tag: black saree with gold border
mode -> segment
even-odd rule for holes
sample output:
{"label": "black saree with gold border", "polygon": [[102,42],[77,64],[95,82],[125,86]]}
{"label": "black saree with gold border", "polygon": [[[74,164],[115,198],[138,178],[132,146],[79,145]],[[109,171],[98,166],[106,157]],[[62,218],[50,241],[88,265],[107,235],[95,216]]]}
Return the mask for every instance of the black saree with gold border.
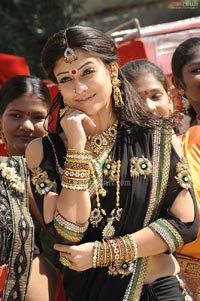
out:
{"label": "black saree with gold border", "polygon": [[[109,154],[113,161],[121,160],[120,185],[120,205],[123,209],[122,215],[120,220],[113,223],[115,230],[115,237],[123,236],[127,234],[133,233],[147,226],[158,219],[166,219],[182,235],[184,242],[188,242],[191,238],[196,230],[196,220],[188,227],[174,216],[170,215],[169,210],[179,192],[183,189],[176,181],[176,165],[180,159],[175,150],[172,144],[172,127],[167,122],[153,128],[147,128],[134,125],[129,127],[119,124],[120,138]],[[65,269],[64,284],[69,301],[108,301],[112,300],[119,301],[139,301],[144,281],[148,258],[141,258],[136,261],[133,273],[124,277],[107,275],[108,268],[100,268],[90,269],[80,273],[69,269]],[[63,167],[66,153],[64,145],[60,137],[54,133],[49,136],[43,138],[43,147],[44,155],[43,160],[40,165],[41,169],[46,171],[50,180],[56,184],[51,190],[59,193],[61,189],[61,171]],[[108,216],[115,207],[116,199],[116,183],[109,180],[103,179],[103,183],[107,193],[103,198],[101,195],[101,204]],[[90,242],[97,240],[102,241],[102,233],[107,223],[107,219],[103,218],[98,227],[94,227],[90,224],[81,243]],[[152,164],[152,171],[143,176],[142,172],[131,172],[131,159],[136,161],[142,158]],[[41,213],[43,216],[43,195],[38,194],[33,184],[32,190]],[[96,205],[94,195],[91,199],[93,209]],[[45,226],[53,231],[52,223]]]}
{"label": "black saree with gold border", "polygon": [[33,254],[34,232],[34,226],[29,211],[29,201],[27,189],[27,183],[28,171],[26,163],[23,157],[19,157],[0,157],[0,215],[1,217],[0,222],[1,226],[0,233],[1,237],[0,248],[1,265],[8,265],[8,269],[2,295],[3,301],[25,300],[25,299]]}

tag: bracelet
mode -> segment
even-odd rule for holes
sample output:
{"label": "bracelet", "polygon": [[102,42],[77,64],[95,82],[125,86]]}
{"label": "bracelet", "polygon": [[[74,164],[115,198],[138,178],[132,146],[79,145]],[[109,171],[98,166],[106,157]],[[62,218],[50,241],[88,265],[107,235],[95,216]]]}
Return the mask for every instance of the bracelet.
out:
{"label": "bracelet", "polygon": [[100,242],[99,241],[95,241],[94,244],[93,257],[92,264],[93,268],[96,268],[97,267],[96,262],[97,264],[97,259],[99,244]]}
{"label": "bracelet", "polygon": [[133,247],[134,253],[134,262],[138,257],[138,250],[136,242],[133,236],[134,235],[129,234],[127,235],[131,242]]}
{"label": "bracelet", "polygon": [[78,160],[79,162],[84,161],[82,162],[88,161],[88,162],[90,161],[92,156],[91,157],[91,152],[87,150],[80,151],[76,149],[69,149],[67,150],[66,161],[67,159]]}
{"label": "bracelet", "polygon": [[88,227],[89,223],[87,221],[85,224],[81,225],[75,224],[66,220],[59,212],[57,209],[54,218],[54,225],[55,229],[60,236],[69,241],[77,243],[81,241]]}
{"label": "bracelet", "polygon": [[82,151],[79,151],[75,149],[68,149],[65,162],[64,165],[64,170],[63,172],[61,184],[63,188],[74,190],[80,190],[84,191],[88,189],[90,176],[90,172],[89,163],[92,157],[91,156],[91,152],[86,150]]}
{"label": "bracelet", "polygon": [[101,242],[95,241],[94,245],[93,254],[92,264],[93,268],[100,267],[108,267],[108,275],[115,276],[119,275],[123,277],[133,272],[134,268],[134,262],[137,258],[138,254],[137,245],[132,235],[129,234],[122,237],[110,239],[111,240],[104,240]]}
{"label": "bracelet", "polygon": [[85,180],[86,179],[81,180],[73,179],[65,177],[62,178],[62,183],[61,183],[63,188],[74,190],[84,191],[88,189],[89,184],[87,179]]}

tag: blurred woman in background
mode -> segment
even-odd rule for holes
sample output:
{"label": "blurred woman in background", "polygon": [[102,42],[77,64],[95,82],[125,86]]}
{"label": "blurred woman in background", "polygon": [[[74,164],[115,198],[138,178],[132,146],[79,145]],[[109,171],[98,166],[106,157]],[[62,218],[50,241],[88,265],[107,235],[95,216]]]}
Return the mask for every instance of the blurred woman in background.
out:
{"label": "blurred woman in background", "polygon": [[[11,78],[5,82],[0,90],[0,128],[5,141],[7,159],[1,156],[0,163],[5,168],[0,170],[3,179],[9,170],[13,173],[12,176],[15,181],[15,172],[21,176],[17,178],[18,184],[22,182],[24,186],[24,191],[19,191],[13,190],[4,197],[4,203],[2,193],[1,194],[1,200],[0,221],[4,226],[1,229],[0,251],[1,289],[3,300],[10,300],[11,296],[16,295],[18,300],[22,300],[33,301],[37,300],[53,301],[62,299],[54,299],[56,288],[56,275],[59,275],[51,263],[47,261],[41,253],[42,251],[39,236],[40,228],[35,233],[35,238],[32,232],[33,226],[33,221],[36,229],[40,218],[29,188],[27,179],[29,175],[28,168],[24,160],[25,150],[28,144],[34,139],[46,135],[48,126],[45,122],[47,116],[51,105],[51,101],[48,89],[41,79],[37,77],[29,75],[18,75]],[[17,200],[20,196],[20,204],[21,216],[17,215],[19,219],[14,217],[19,211]],[[19,260],[24,262],[22,270],[17,268],[23,264]],[[35,241],[34,253],[32,253],[33,242]],[[26,227],[21,229],[20,225],[25,223]],[[31,218],[29,214],[29,206],[33,220]],[[4,224],[6,219],[10,221],[6,224]],[[26,234],[23,240],[23,233],[27,233]],[[12,282],[14,277],[15,283]],[[6,182],[5,185],[10,184]]]}

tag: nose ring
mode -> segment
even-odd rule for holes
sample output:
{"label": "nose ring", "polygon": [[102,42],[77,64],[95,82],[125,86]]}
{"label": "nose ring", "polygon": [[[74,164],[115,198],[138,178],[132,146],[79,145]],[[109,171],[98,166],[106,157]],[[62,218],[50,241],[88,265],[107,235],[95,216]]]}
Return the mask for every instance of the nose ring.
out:
{"label": "nose ring", "polygon": [[74,91],[74,95],[77,96],[77,93],[75,88]]}

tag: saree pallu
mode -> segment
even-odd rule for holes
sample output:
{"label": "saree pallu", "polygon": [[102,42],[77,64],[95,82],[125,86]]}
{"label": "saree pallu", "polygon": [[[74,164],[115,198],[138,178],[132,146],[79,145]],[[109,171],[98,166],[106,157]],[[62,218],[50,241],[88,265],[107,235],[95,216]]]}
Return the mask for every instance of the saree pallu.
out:
{"label": "saree pallu", "polygon": [[188,286],[192,292],[193,293],[194,301],[200,301],[200,259],[193,258],[191,257],[178,254],[178,256],[177,254],[179,265],[180,263],[181,272],[183,276],[186,281]]}

